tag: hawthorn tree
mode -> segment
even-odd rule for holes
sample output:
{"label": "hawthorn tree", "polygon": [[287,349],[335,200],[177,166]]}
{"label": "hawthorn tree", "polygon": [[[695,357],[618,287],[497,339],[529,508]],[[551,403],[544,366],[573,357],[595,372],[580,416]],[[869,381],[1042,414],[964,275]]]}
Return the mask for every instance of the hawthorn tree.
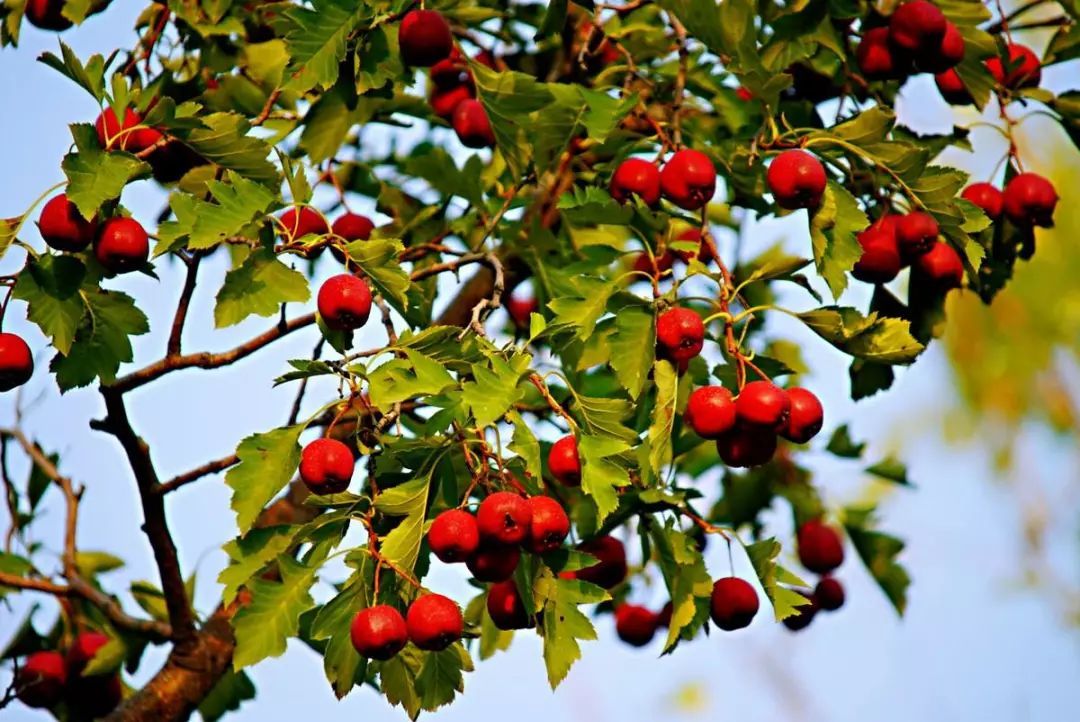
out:
{"label": "hawthorn tree", "polygon": [[[1042,66],[1080,57],[1077,2],[1033,0],[1008,13],[975,0],[926,2],[675,0],[567,3],[170,0],[150,3],[139,18],[134,48],[81,59],[64,44],[39,59],[88,92],[102,108],[98,119],[71,124],[73,146],[60,164],[65,179],[25,212],[0,223],[0,251],[26,259],[4,283],[3,313],[25,312],[55,349],[47,370],[61,392],[96,384],[105,414],[91,425],[119,443],[129,463],[161,582],[119,592],[97,576],[111,564],[78,550],[79,475],[18,426],[2,429],[4,482],[11,523],[0,559],[0,592],[52,596],[60,611],[54,627],[41,634],[28,618],[5,652],[14,679],[2,701],[49,709],[58,719],[215,720],[256,693],[244,670],[300,639],[322,656],[327,679],[338,697],[368,685],[413,717],[453,701],[474,665],[506,648],[515,633],[540,635],[549,682],[557,687],[596,632],[591,617],[612,612],[619,638],[640,647],[662,632],[664,654],[709,632],[745,628],[765,603],[793,631],[845,602],[836,572],[850,547],[901,614],[910,579],[897,560],[904,543],[879,529],[873,506],[830,507],[799,458],[828,415],[813,391],[799,385],[800,349],[766,323],[776,313],[794,317],[847,357],[853,399],[883,392],[941,330],[947,293],[973,293],[988,304],[1035,248],[1036,227],[1051,225],[1058,194],[1048,180],[1025,170],[1012,136],[1021,111],[1048,113],[1080,140],[1080,100],[1040,88]],[[265,382],[297,387],[289,423],[242,439],[228,458],[191,460],[191,471],[164,480],[127,412],[126,395],[181,370],[227,367],[293,333],[318,336],[316,351]],[[167,513],[171,493],[224,472],[237,525],[216,608],[194,610]],[[920,136],[897,119],[893,105],[904,82],[931,72],[944,102],[983,109],[1010,142],[992,177],[980,182],[934,160],[950,147],[969,149],[968,128]],[[135,360],[130,338],[150,330],[137,300],[116,288],[126,273],[150,274],[170,257],[186,269],[163,357]],[[201,263],[217,253],[233,268],[216,291],[215,327],[267,316],[267,330],[224,352],[190,351],[182,344]],[[0,11],[3,43],[16,46],[24,23],[61,32],[108,8],[108,0],[6,0]],[[761,248],[745,235],[745,218],[796,213],[803,253]],[[846,427],[834,423],[823,448],[889,482],[908,484],[906,468],[893,457],[870,464]],[[34,353],[20,336],[0,332],[0,390],[11,392],[34,376]],[[151,177],[169,196],[155,226],[124,209],[124,188]],[[424,583],[432,564],[465,563],[477,596],[453,601]],[[64,508],[64,535],[58,560],[28,534],[44,505]],[[716,542],[748,558],[757,580],[708,572],[701,551]],[[141,689],[123,684],[148,645],[168,645],[168,659]],[[628,603],[633,590],[651,576],[661,582],[671,602],[659,610]],[[868,308],[838,305],[851,281],[874,286]],[[368,323],[383,324],[385,344],[358,349],[353,334]],[[795,534],[765,525],[765,511],[790,509]],[[8,454],[25,454],[33,470],[24,481],[6,472]],[[1055,30],[1041,55],[1024,44],[1033,27]],[[390,152],[374,154],[362,139],[373,132],[395,139]],[[307,399],[311,379],[333,379],[337,393]],[[379,222],[348,210],[360,196],[375,201]],[[782,547],[796,551],[801,570],[779,564]],[[313,270],[333,266],[337,273],[312,289]],[[23,239],[35,219],[44,245]],[[363,530],[362,544],[343,543],[351,527]],[[334,591],[316,604],[316,583]]]}

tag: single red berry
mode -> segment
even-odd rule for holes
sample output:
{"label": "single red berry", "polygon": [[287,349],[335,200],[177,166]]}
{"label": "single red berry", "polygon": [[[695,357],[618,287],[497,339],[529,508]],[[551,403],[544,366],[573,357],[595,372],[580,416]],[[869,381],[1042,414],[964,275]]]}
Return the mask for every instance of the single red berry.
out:
{"label": "single red berry", "polygon": [[938,223],[930,214],[919,211],[915,211],[899,217],[896,223],[896,240],[902,258],[912,259],[930,250],[937,241],[940,231]]}
{"label": "single red berry", "polygon": [[651,206],[659,202],[661,190],[661,177],[659,168],[653,163],[639,158],[628,158],[619,165],[612,176],[610,186],[610,194],[616,201],[623,203],[629,200],[632,195],[637,195],[642,201]]}
{"label": "single red berry", "polygon": [[708,386],[696,389],[689,395],[685,416],[686,423],[701,437],[707,439],[715,439],[727,433],[734,427],[736,420],[736,407],[731,392],[721,386]]}
{"label": "single red berry", "polygon": [[464,84],[453,88],[433,92],[429,100],[433,112],[445,120],[451,120],[458,105],[463,101],[475,98],[475,88],[470,84]]}
{"label": "single red berry", "polygon": [[6,392],[24,384],[32,377],[34,368],[33,355],[27,343],[19,336],[12,333],[0,332],[0,392]]}
{"label": "single red berry", "polygon": [[669,250],[651,260],[648,253],[640,253],[635,258],[633,268],[636,271],[642,272],[654,277],[659,278],[660,274],[672,268],[676,259],[675,254]]}
{"label": "single red berry", "polygon": [[154,145],[162,138],[162,133],[155,128],[138,127],[142,122],[142,117],[140,113],[131,107],[126,108],[122,127],[115,112],[111,107],[105,109],[99,116],[95,122],[95,127],[100,145],[107,150],[117,148],[133,153],[137,153]]}
{"label": "single red berry", "polygon": [[528,499],[528,503],[531,508],[531,522],[529,526],[529,535],[527,539],[527,549],[534,554],[543,554],[559,548],[569,533],[570,521],[565,511],[558,501],[548,496],[533,496]]}
{"label": "single red berry", "polygon": [[486,602],[486,608],[496,628],[503,630],[513,630],[522,629],[532,626],[532,621],[527,611],[515,584],[511,579],[493,584],[489,590]]}
{"label": "single red berry", "polygon": [[449,58],[454,47],[450,26],[444,17],[437,11],[420,9],[408,12],[402,20],[399,31],[399,46],[402,59],[407,66],[430,67],[442,60]]}
{"label": "single red berry", "polygon": [[1028,47],[1018,44],[1007,45],[1008,59],[1007,65],[1002,63],[1002,59],[998,57],[991,58],[984,62],[986,67],[999,85],[1012,90],[1039,86],[1041,79],[1041,62],[1038,56]]}
{"label": "single red berry", "polygon": [[965,42],[957,27],[952,22],[946,21],[946,29],[940,44],[936,49],[915,56],[915,64],[921,70],[932,73],[940,73],[956,67],[963,59],[965,51]]}
{"label": "single red berry", "polygon": [[898,274],[902,266],[901,258],[895,235],[879,224],[874,224],[858,234],[857,238],[862,250],[862,254],[852,270],[852,274],[856,279],[868,283],[882,284],[892,281]]}
{"label": "single red berry", "polygon": [[332,226],[332,232],[346,241],[368,240],[371,236],[375,224],[368,218],[362,215],[349,212],[336,219]]}
{"label": "single red berry", "polygon": [[598,560],[596,564],[576,571],[574,574],[576,578],[608,589],[615,587],[625,579],[627,572],[627,565],[625,548],[621,541],[610,536],[601,536],[578,545],[578,550],[591,555]]}
{"label": "single red berry", "polygon": [[364,280],[350,274],[339,274],[328,279],[320,287],[317,298],[318,311],[324,322],[330,328],[336,330],[354,330],[364,326],[370,315],[372,300],[370,289]]}
{"label": "single red berry", "polygon": [[814,594],[814,598],[820,609],[827,611],[833,611],[837,610],[843,606],[845,599],[845,591],[843,586],[839,581],[832,577],[826,576],[820,580],[815,589]]}
{"label": "single red berry", "polygon": [[94,255],[98,262],[110,273],[121,274],[136,270],[144,266],[149,256],[149,238],[143,226],[133,218],[123,217],[115,217],[109,219],[102,224],[94,241]]}
{"label": "single red berry", "polygon": [[664,197],[676,205],[687,210],[698,210],[709,202],[715,193],[717,175],[715,167],[709,157],[700,151],[689,149],[683,149],[675,153],[664,165],[660,174],[661,187]]}
{"label": "single red berry", "polygon": [[786,391],[769,381],[760,380],[746,383],[735,402],[738,421],[745,426],[766,429],[779,429],[786,423],[790,409],[791,402]]}
{"label": "single red berry", "polygon": [[921,54],[932,53],[939,49],[946,32],[947,21],[940,9],[926,0],[912,0],[898,7],[889,19],[889,41],[895,47],[912,54]]}
{"label": "single red berry", "polygon": [[703,321],[697,313],[689,309],[676,307],[662,313],[657,320],[657,340],[661,353],[667,358],[676,362],[685,362],[699,355],[703,349],[705,330]]}
{"label": "single red berry", "polygon": [[897,58],[893,50],[888,43],[888,27],[877,27],[865,31],[856,49],[856,60],[862,74],[867,80],[887,80],[903,77],[907,68],[907,64]]}
{"label": "single red berry", "polygon": [[934,75],[935,82],[944,100],[951,105],[968,105],[974,102],[972,97],[966,86],[954,68]]}
{"label": "single red berry", "polygon": [[453,111],[452,125],[462,144],[470,148],[478,148],[493,147],[496,143],[496,139],[486,111],[479,100],[471,99],[465,99],[458,103]]}
{"label": "single red berry", "polygon": [[28,656],[23,664],[19,666],[14,686],[18,699],[28,707],[45,709],[53,707],[61,701],[67,680],[67,672],[64,656],[58,652],[49,650],[36,652]]}
{"label": "single red berry", "polygon": [[581,486],[581,465],[576,438],[571,434],[560,439],[553,444],[548,455],[548,470],[557,481],[566,486]]}
{"label": "single red berry", "polygon": [[92,631],[85,631],[78,634],[66,653],[66,662],[68,674],[72,676],[80,675],[99,650],[109,642],[109,637],[103,633]]}
{"label": "single red berry", "polygon": [[299,472],[301,478],[311,493],[319,495],[341,493],[347,489],[351,481],[355,464],[352,452],[348,446],[341,441],[330,438],[319,438],[306,445],[302,451]]}
{"label": "single red berry", "polygon": [[81,252],[87,248],[96,234],[97,222],[96,218],[91,220],[84,219],[75,205],[68,200],[66,194],[61,194],[49,200],[43,208],[38,223],[39,232],[47,244],[56,250],[70,252]]}
{"label": "single red berry", "polygon": [[717,451],[721,459],[727,466],[735,468],[748,468],[765,464],[772,460],[777,446],[777,437],[775,432],[770,429],[737,428],[716,440]]}
{"label": "single red berry", "polygon": [[463,631],[463,617],[459,606],[452,600],[440,594],[427,594],[418,598],[410,605],[406,617],[406,622],[409,638],[417,648],[428,651],[441,651],[461,638]]}
{"label": "single red berry", "polygon": [[962,260],[959,255],[951,245],[945,242],[939,242],[932,247],[930,251],[917,258],[912,264],[913,274],[921,282],[940,291],[958,288],[962,285],[964,274],[964,268]]}
{"label": "single red berry", "polygon": [[539,303],[535,297],[511,296],[505,303],[508,315],[515,326],[520,329],[528,329],[530,324],[531,314],[539,311]]}
{"label": "single red berry", "polygon": [[670,628],[673,615],[673,603],[669,600],[657,614],[657,618],[658,626],[664,628]]}
{"label": "single red berry", "polygon": [[1049,180],[1035,173],[1025,172],[1015,176],[1007,183],[1003,192],[1003,211],[1011,222],[1019,226],[1036,226],[1049,227],[1053,226],[1053,214],[1059,198],[1055,188]]}
{"label": "single red berry", "polygon": [[296,240],[308,235],[325,235],[330,232],[325,218],[314,209],[308,206],[295,206],[286,210],[280,217],[281,227],[285,230],[288,240]]}
{"label": "single red berry", "polygon": [[710,602],[711,618],[718,627],[726,632],[744,628],[749,625],[759,609],[759,601],[757,593],[751,584],[740,578],[734,576],[718,579],[713,586]]}
{"label": "single red berry", "polygon": [[449,55],[433,64],[430,69],[429,74],[433,85],[441,90],[455,88],[470,81],[466,58],[457,47],[453,47]]}
{"label": "single red berry", "polygon": [[654,637],[658,627],[658,617],[655,613],[643,606],[630,604],[621,604],[616,606],[614,612],[617,635],[625,642],[636,647],[642,647],[648,644]]}
{"label": "single red berry", "polygon": [[798,554],[800,561],[805,568],[818,574],[827,574],[840,566],[844,558],[843,543],[840,536],[836,530],[819,520],[810,520],[802,524],[797,533]]}
{"label": "single red berry", "polygon": [[799,631],[809,626],[817,612],[818,608],[815,600],[810,595],[807,602],[796,607],[797,611],[796,613],[783,619],[782,622],[790,631]]}
{"label": "single red berry", "polygon": [[478,550],[479,544],[479,531],[475,517],[466,511],[459,509],[452,509],[440,513],[433,522],[428,534],[428,544],[434,554],[442,561],[448,563],[463,562]]}
{"label": "single red berry", "polygon": [[808,442],[821,430],[823,423],[823,407],[820,401],[814,393],[802,387],[797,387],[786,390],[790,402],[790,409],[786,423],[779,433],[786,439],[793,442],[803,444]]}
{"label": "single red berry", "polygon": [[998,220],[1002,216],[1004,205],[1004,197],[1003,192],[990,183],[980,181],[969,186],[962,192],[961,197],[978,206],[992,220]]}
{"label": "single red berry", "polygon": [[477,512],[477,521],[481,538],[493,544],[514,545],[520,544],[528,538],[532,515],[532,508],[525,498],[513,492],[501,491],[491,494],[482,501]]}
{"label": "single red berry", "polygon": [[769,165],[766,176],[767,184],[779,207],[789,210],[804,208],[813,209],[819,206],[827,185],[827,178],[824,167],[818,159],[806,151],[794,149],[781,152]]}
{"label": "single red berry", "polygon": [[388,605],[378,605],[359,610],[353,620],[350,629],[350,635],[353,646],[360,655],[367,658],[383,661],[390,659],[403,649],[409,639],[405,620],[397,609]]}
{"label": "single red berry", "polygon": [[735,92],[738,99],[744,102],[750,102],[754,97],[752,92],[743,86],[739,86]]}
{"label": "single red berry", "polygon": [[482,582],[500,582],[510,579],[514,572],[520,559],[520,550],[518,546],[511,546],[496,544],[482,543],[477,551],[466,560],[467,567],[475,579]]}
{"label": "single red berry", "polygon": [[62,14],[65,3],[61,0],[27,0],[24,10],[26,19],[37,28],[59,32],[71,28],[74,24]]}

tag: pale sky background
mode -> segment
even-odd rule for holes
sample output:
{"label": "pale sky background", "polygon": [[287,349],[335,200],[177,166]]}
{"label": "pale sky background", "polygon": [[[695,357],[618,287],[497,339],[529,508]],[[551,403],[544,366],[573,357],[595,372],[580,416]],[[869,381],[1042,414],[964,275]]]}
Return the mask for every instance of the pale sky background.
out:
{"label": "pale sky background", "polygon": [[[946,447],[930,433],[941,427],[936,413],[951,393],[941,347],[934,347],[885,394],[854,405],[848,400],[845,358],[803,329],[779,320],[774,331],[798,339],[815,372],[805,382],[822,396],[827,411],[826,432],[847,421],[860,439],[871,439],[870,459],[901,447],[917,489],[894,491],[883,505],[884,528],[910,541],[902,559],[913,577],[907,618],[900,622],[851,550],[839,574],[848,590],[848,603],[840,613],[819,616],[808,630],[793,635],[762,612],[747,631],[701,638],[658,660],[660,642],[638,651],[618,642],[610,616],[597,620],[601,641],[585,644],[583,657],[556,694],[548,689],[537,637],[520,633],[509,652],[481,664],[466,679],[466,695],[434,716],[441,721],[514,718],[518,722],[739,718],[742,722],[806,720],[905,722],[916,719],[964,721],[1064,720],[1080,703],[1080,631],[1064,626],[1053,599],[1018,588],[1022,526],[1016,496],[994,478],[987,449]],[[242,437],[284,423],[294,389],[270,387],[288,359],[308,356],[317,334],[312,328],[225,370],[188,370],[127,395],[133,424],[149,443],[163,479],[231,452]],[[156,576],[131,475],[114,439],[89,430],[86,422],[104,411],[96,390],[80,390],[61,398],[45,368],[51,354],[38,330],[24,321],[25,305],[13,303],[4,329],[21,333],[41,356],[24,398],[39,397],[26,416],[25,427],[48,448],[62,453],[62,470],[86,485],[79,539],[81,549],[108,551],[128,559],[129,566],[104,578],[110,592]],[[19,215],[45,188],[63,179],[59,163],[70,142],[66,123],[93,120],[98,110],[87,94],[34,59],[44,49],[56,50],[56,37],[26,26],[20,48],[0,51],[0,96],[9,100],[0,127],[6,171],[0,175],[0,216]],[[324,679],[320,658],[299,643],[251,671],[259,693],[232,720],[404,720],[406,715],[369,689],[357,690],[338,704]],[[219,595],[214,579],[225,558],[218,548],[235,533],[227,487],[216,476],[169,497],[169,515],[186,572],[198,565],[197,607],[209,611]],[[151,319],[152,333],[135,340],[138,366],[160,358],[179,286],[178,269],[163,261],[156,267],[163,281],[130,277],[109,284],[132,293]],[[184,344],[187,350],[222,350],[268,327],[273,320],[257,318],[225,332],[212,332],[212,302],[226,269],[221,256],[204,265]],[[81,55],[133,44],[132,22],[143,3],[116,3],[109,11],[62,37]],[[857,498],[865,485],[858,466],[814,452],[807,455],[829,504],[839,505]],[[947,127],[952,118],[924,75],[904,88],[900,113],[921,131]],[[1036,430],[1024,433],[1020,456],[1041,459],[1037,472],[1069,480],[1073,448]],[[807,248],[804,220],[757,223],[748,237],[763,248],[785,238],[791,249]],[[146,182],[127,188],[122,201],[150,227],[164,198],[156,185]],[[1070,526],[1051,536],[1051,554],[1077,582],[1077,541]],[[437,563],[427,585],[467,602],[469,588],[456,570]],[[956,157],[970,167],[991,168],[1002,150],[993,132],[978,131],[978,159]],[[48,548],[58,548],[59,498],[49,495],[49,517],[36,531]],[[0,609],[0,645],[6,643],[32,598],[24,594],[13,610]],[[1075,67],[1046,73],[1051,87],[1076,87]],[[675,710],[671,700],[689,684],[700,693],[693,708]],[[707,559],[714,574],[725,573],[727,555],[714,543]],[[3,716],[16,722],[47,719],[15,704]],[[383,343],[382,327],[372,322],[357,347]],[[163,654],[150,651],[134,684],[151,675]],[[39,596],[39,628],[46,628],[56,606]],[[12,422],[13,394],[0,399],[0,425]],[[6,274],[23,260],[14,250],[0,265]],[[640,601],[659,606],[663,593],[643,590]],[[789,536],[787,511],[776,515],[777,531]],[[862,306],[867,298],[861,288],[844,302]],[[791,294],[791,305],[806,305],[806,296]],[[333,272],[327,259],[318,273]]]}

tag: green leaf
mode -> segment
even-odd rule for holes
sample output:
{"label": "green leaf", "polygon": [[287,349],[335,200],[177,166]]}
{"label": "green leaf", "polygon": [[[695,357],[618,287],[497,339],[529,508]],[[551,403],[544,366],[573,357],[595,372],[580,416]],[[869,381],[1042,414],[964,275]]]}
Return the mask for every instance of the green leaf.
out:
{"label": "green leaf", "polygon": [[45,52],[37,59],[61,73],[89,92],[99,102],[105,97],[104,60],[100,54],[93,54],[85,66],[71,48],[60,41],[61,57],[57,57],[53,53]]}
{"label": "green leaf", "polygon": [[612,461],[610,457],[622,454],[630,450],[630,445],[623,441],[612,437],[582,435],[577,441],[582,464],[582,490],[592,498],[597,507],[597,518],[600,523],[619,506],[616,488],[630,484],[629,475],[626,469]]}
{"label": "green leaf", "polygon": [[856,443],[851,439],[849,430],[846,424],[837,428],[832,435],[828,444],[826,450],[838,457],[855,459],[861,457],[866,446],[866,442]]}
{"label": "green leaf", "polygon": [[416,687],[416,679],[422,659],[423,652],[410,645],[393,657],[379,665],[379,678],[380,688],[390,704],[394,706],[401,706],[412,720],[416,720],[422,708],[420,697]]}
{"label": "green leaf", "polygon": [[13,290],[13,297],[28,303],[28,318],[39,326],[43,334],[50,338],[53,345],[61,354],[68,354],[87,308],[79,292],[86,275],[86,268],[77,258],[67,255],[44,255],[35,259],[29,260],[19,275]]}
{"label": "green leaf", "polygon": [[470,70],[475,80],[478,96],[488,114],[500,153],[504,156],[514,175],[520,177],[532,156],[532,144],[527,140],[526,129],[532,126],[528,116],[553,102],[553,96],[548,88],[531,76],[516,72],[497,72],[475,62],[470,64]]}
{"label": "green leaf", "polygon": [[74,203],[84,218],[94,218],[105,203],[119,198],[125,186],[132,181],[150,175],[150,166],[132,155],[122,151],[106,152],[101,149],[93,126],[86,124],[72,124],[70,128],[78,151],[67,154],[62,161],[62,168],[69,181],[66,191],[67,198]]}
{"label": "green leaf", "polygon": [[372,403],[379,408],[388,408],[393,404],[413,397],[434,395],[456,383],[444,365],[419,352],[405,349],[406,359],[395,359],[385,363],[369,373],[369,385]]}
{"label": "green leaf", "polygon": [[315,605],[310,592],[320,565],[315,562],[306,564],[296,561],[286,554],[279,557],[278,562],[281,581],[259,578],[252,583],[252,598],[249,604],[240,608],[233,621],[236,640],[236,647],[233,658],[233,668],[237,671],[257,663],[269,657],[277,657],[285,652],[288,638],[295,636],[298,632],[300,615]]}
{"label": "green leaf", "polygon": [[347,41],[350,35],[359,25],[367,10],[367,6],[354,0],[313,0],[311,9],[300,7],[292,7],[285,13],[294,22],[294,28],[285,36],[291,60],[287,71],[291,77],[288,85],[290,89],[303,93],[317,86],[325,89],[336,83],[340,65],[345,56]]}
{"label": "green leaf", "polygon": [[614,284],[580,279],[578,284],[582,291],[582,295],[560,297],[549,302],[548,307],[556,314],[552,324],[574,328],[578,337],[582,342],[588,340],[596,329],[597,321],[606,313],[606,306],[611,295],[616,289]]}
{"label": "green leaf", "polygon": [[97,650],[82,671],[82,676],[97,676],[115,672],[120,669],[127,654],[127,647],[122,639],[110,635],[108,642]]}
{"label": "green leaf", "polygon": [[556,578],[547,569],[536,581],[533,589],[537,607],[543,611],[542,628],[544,649],[543,654],[549,683],[553,690],[564,680],[573,664],[581,657],[579,640],[595,640],[598,636],[589,618],[578,609],[579,605],[597,603],[609,598],[607,592],[601,588],[583,581]]}
{"label": "green leaf", "polygon": [[223,585],[222,602],[227,605],[232,603],[241,587],[245,585],[269,563],[283,553],[292,545],[295,532],[295,528],[287,526],[274,526],[251,529],[245,537],[232,540],[224,545],[224,549],[231,562],[219,573],[217,581]]}
{"label": "green leaf", "polygon": [[838,298],[847,286],[847,272],[851,270],[861,257],[862,251],[857,239],[857,233],[869,226],[869,221],[850,192],[834,181],[830,180],[821,204],[811,215],[810,230],[816,268],[820,276],[826,281],[834,298]]}
{"label": "green leaf", "polygon": [[797,613],[799,607],[806,604],[806,598],[795,590],[779,585],[781,581],[785,583],[805,588],[808,584],[775,562],[781,550],[781,543],[774,538],[769,538],[744,547],[759,580],[774,609],[774,616],[778,622]]}
{"label": "green leaf", "polygon": [[124,566],[124,561],[118,557],[107,552],[95,551],[79,551],[76,555],[76,567],[82,577],[87,578],[92,578],[100,574],[119,569]]}
{"label": "green leaf", "polygon": [[470,408],[477,425],[482,428],[489,426],[505,415],[510,408],[522,397],[524,392],[517,386],[520,375],[519,371],[502,358],[493,355],[489,367],[477,363],[472,366],[472,375],[474,380],[464,383],[461,397],[463,402]]}
{"label": "green leaf", "polygon": [[262,220],[276,200],[276,196],[267,187],[244,178],[233,171],[228,171],[225,181],[210,180],[207,184],[207,190],[217,203],[211,203],[187,194],[177,193],[170,198],[170,205],[177,219],[160,224],[159,233],[161,241],[155,250],[157,254],[177,248],[179,239],[187,237],[187,249],[198,250],[213,248],[231,237],[256,238],[258,231],[251,226]]}
{"label": "green leaf", "polygon": [[416,686],[420,696],[421,708],[427,711],[433,711],[453,701],[457,693],[464,692],[463,671],[473,671],[472,662],[468,652],[459,641],[444,650],[425,654],[416,679]]}
{"label": "green leaf", "polygon": [[114,382],[121,363],[133,361],[133,352],[129,336],[145,334],[150,330],[147,318],[128,295],[95,287],[85,288],[81,293],[87,312],[81,321],[68,354],[55,356],[50,365],[61,391],[88,385],[97,378],[106,383]]}
{"label": "green leaf", "polygon": [[573,399],[576,403],[573,411],[584,429],[591,433],[628,441],[636,441],[637,433],[625,426],[623,422],[632,415],[634,408],[629,400],[622,399],[591,397],[575,394]]}
{"label": "green leaf", "polygon": [[381,554],[388,560],[404,571],[411,573],[416,563],[423,538],[423,529],[429,492],[437,462],[430,462],[426,470],[414,479],[403,484],[382,491],[375,499],[375,506],[378,511],[388,515],[405,517],[393,530],[382,538]]}
{"label": "green leaf", "polygon": [[859,359],[854,359],[849,369],[849,375],[851,383],[851,398],[856,401],[873,395],[892,386],[894,379],[894,373],[892,367],[886,364],[875,363]]}
{"label": "green leaf", "polygon": [[231,506],[237,515],[237,523],[241,536],[246,535],[263,507],[287,485],[298,467],[301,453],[299,438],[304,429],[304,425],[294,425],[248,436],[238,445],[237,452],[240,462],[226,473],[225,483],[233,490]]}
{"label": "green leaf", "polygon": [[375,291],[384,297],[396,310],[405,315],[408,302],[407,295],[410,284],[409,276],[397,261],[398,255],[403,249],[402,241],[394,239],[373,239],[365,241],[356,241],[346,246],[346,252],[370,281]]}
{"label": "green leaf", "polygon": [[627,391],[631,398],[636,400],[643,390],[654,360],[655,350],[655,322],[652,310],[644,306],[628,306],[618,312],[615,318],[615,331],[608,339],[611,366],[620,383]]}
{"label": "green leaf", "polygon": [[911,485],[907,475],[907,468],[905,464],[890,456],[875,464],[867,468],[866,472],[888,481],[907,486]]}
{"label": "green leaf", "polygon": [[228,668],[198,707],[199,714],[205,722],[215,722],[223,717],[229,712],[237,711],[243,702],[255,699],[256,691],[254,684],[244,671],[236,672]]}
{"label": "green leaf", "polygon": [[856,309],[848,307],[829,306],[797,315],[809,328],[840,350],[854,357],[878,363],[894,364],[910,364],[925,348],[911,334],[909,321],[897,318],[881,317],[875,312],[865,317]]}
{"label": "green leaf", "polygon": [[280,180],[279,170],[267,159],[272,147],[264,140],[249,136],[250,125],[244,117],[235,113],[215,113],[199,118],[203,127],[190,130],[185,141],[201,156],[223,168],[232,170],[244,177],[274,187]]}
{"label": "green leaf", "polygon": [[844,527],[853,545],[866,567],[894,607],[899,615],[903,616],[907,601],[907,589],[910,584],[910,578],[905,569],[895,560],[905,546],[902,540],[874,529],[873,508],[861,507],[849,507],[844,510]]}
{"label": "green leaf", "polygon": [[691,639],[704,624],[709,615],[709,605],[713,584],[695,540],[670,524],[662,528],[654,524],[649,538],[652,540],[672,605],[672,615],[664,648],[664,655],[672,652],[681,639]]}
{"label": "green leaf", "polygon": [[364,683],[368,661],[361,657],[351,643],[350,627],[357,610],[364,607],[369,592],[362,572],[354,575],[339,593],[319,610],[311,626],[311,635],[313,639],[328,641],[324,656],[324,670],[337,698],[341,699],[355,686]]}
{"label": "green leaf", "polygon": [[678,392],[678,373],[670,361],[658,359],[653,368],[653,375],[657,390],[657,395],[653,410],[653,417],[648,431],[649,462],[652,469],[658,476],[665,466],[671,463],[673,454],[672,443],[672,433],[674,425]]}
{"label": "green leaf", "polygon": [[217,295],[214,313],[215,327],[222,328],[237,324],[253,315],[268,317],[278,313],[281,304],[289,302],[305,302],[311,297],[307,279],[299,272],[290,268],[277,258],[272,249],[260,248],[251,253],[240,266],[227,273],[223,284]]}

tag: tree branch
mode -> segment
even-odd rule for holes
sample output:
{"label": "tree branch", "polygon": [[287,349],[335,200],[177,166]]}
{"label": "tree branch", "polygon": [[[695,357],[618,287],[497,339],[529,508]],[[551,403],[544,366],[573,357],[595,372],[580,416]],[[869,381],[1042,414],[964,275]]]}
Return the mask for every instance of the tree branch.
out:
{"label": "tree branch", "polygon": [[197,280],[197,275],[202,256],[200,252],[196,252],[187,262],[187,271],[181,295],[179,299],[166,349],[166,357],[172,357],[179,356],[181,351],[181,339],[189,308]]}
{"label": "tree branch", "polygon": [[156,487],[156,494],[164,495],[201,478],[224,470],[238,463],[240,459],[235,453],[226,457],[208,462],[185,473],[178,475],[167,481],[160,484]]}

